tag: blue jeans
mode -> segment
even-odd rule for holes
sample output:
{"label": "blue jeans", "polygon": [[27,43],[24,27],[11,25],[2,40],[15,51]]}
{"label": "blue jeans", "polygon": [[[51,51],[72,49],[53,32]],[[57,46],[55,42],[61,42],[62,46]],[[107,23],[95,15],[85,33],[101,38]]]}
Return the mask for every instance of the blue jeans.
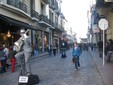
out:
{"label": "blue jeans", "polygon": [[5,67],[6,65],[6,59],[2,60],[1,61],[1,65],[2,65],[1,69],[1,73],[7,72],[6,71]]}
{"label": "blue jeans", "polygon": [[75,69],[78,69],[78,66],[80,66],[79,59],[79,57],[74,57],[75,65]]}
{"label": "blue jeans", "polygon": [[51,56],[51,51],[49,49],[48,54],[49,52],[49,56]]}

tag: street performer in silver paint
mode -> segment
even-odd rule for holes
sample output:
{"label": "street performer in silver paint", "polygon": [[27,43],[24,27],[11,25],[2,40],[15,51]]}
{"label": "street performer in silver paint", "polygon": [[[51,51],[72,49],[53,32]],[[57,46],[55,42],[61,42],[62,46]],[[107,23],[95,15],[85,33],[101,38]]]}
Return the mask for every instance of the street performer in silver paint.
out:
{"label": "street performer in silver paint", "polygon": [[[27,32],[23,29],[21,29],[20,32],[21,37],[20,38],[16,43],[15,41],[15,48],[16,46],[19,47],[19,50],[17,49],[18,52],[17,53],[15,56],[15,57],[17,61],[18,65],[21,65],[21,56],[23,56],[24,54],[25,60],[25,67],[27,68],[25,68],[27,72],[27,75],[31,74],[31,67],[29,61],[29,60],[32,54],[31,40],[31,38],[25,33]],[[20,45],[20,43],[21,43],[21,44]]]}

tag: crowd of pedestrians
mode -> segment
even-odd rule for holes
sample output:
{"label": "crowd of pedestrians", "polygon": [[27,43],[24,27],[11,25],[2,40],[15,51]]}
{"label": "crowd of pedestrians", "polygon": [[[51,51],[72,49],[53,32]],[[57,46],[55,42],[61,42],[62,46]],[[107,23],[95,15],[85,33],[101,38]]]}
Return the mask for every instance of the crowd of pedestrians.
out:
{"label": "crowd of pedestrians", "polygon": [[50,57],[52,54],[52,52],[55,57],[57,52],[58,54],[58,44],[56,43],[52,44],[48,44],[47,47],[47,51]]}
{"label": "crowd of pedestrians", "polygon": [[[113,40],[111,39],[109,39],[104,46],[105,50],[104,50],[106,58],[106,61],[109,62],[110,62],[113,52]],[[102,57],[103,51],[103,43],[104,42],[100,41],[96,44],[98,44],[99,52],[99,57]]]}
{"label": "crowd of pedestrians", "polygon": [[[9,46],[11,47],[7,48],[6,43],[3,43],[1,47],[0,48],[0,62],[1,66],[0,73],[5,73],[8,67],[11,66],[11,72],[14,72],[15,70],[15,65],[16,61],[15,54],[16,54],[15,47],[13,46]],[[104,42],[100,41],[96,44],[98,45],[92,43],[88,44],[90,43],[79,43],[79,44],[76,42],[74,43],[72,47],[73,47],[72,50],[72,55],[75,62],[75,70],[79,70],[78,69],[80,66],[79,57],[81,54],[83,49],[84,50],[88,51],[89,47],[90,48],[92,52],[93,51],[97,48],[95,47],[98,47],[99,53],[99,57],[102,57],[103,49],[103,43]],[[105,47],[105,54],[107,57],[107,61],[110,61],[111,56],[113,53],[113,40],[110,39],[106,42]],[[59,50],[58,44],[56,43],[52,44],[48,44],[47,49],[47,51],[50,57],[52,54],[52,52],[55,57]],[[7,64],[7,61],[10,61],[10,64]]]}

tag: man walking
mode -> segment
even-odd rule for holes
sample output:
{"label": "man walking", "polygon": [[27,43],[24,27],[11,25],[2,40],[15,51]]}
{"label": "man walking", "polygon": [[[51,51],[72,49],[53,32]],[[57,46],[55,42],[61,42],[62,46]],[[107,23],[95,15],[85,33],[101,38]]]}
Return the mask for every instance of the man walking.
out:
{"label": "man walking", "polygon": [[99,57],[102,57],[103,49],[103,43],[104,42],[100,41],[97,43],[99,50]]}

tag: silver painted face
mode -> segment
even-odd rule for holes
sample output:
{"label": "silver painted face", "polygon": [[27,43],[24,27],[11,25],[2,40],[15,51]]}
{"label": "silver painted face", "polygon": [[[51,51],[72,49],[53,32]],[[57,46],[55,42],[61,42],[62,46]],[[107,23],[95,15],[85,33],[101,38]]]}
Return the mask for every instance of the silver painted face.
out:
{"label": "silver painted face", "polygon": [[21,32],[20,35],[23,36],[24,34],[24,32]]}

